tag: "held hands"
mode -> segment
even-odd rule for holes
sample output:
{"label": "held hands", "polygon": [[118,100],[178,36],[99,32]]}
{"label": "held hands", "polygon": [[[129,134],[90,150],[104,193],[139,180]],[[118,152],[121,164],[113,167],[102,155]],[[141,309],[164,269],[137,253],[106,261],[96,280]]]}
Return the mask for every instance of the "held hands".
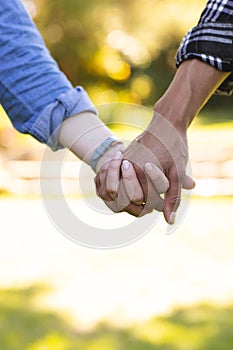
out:
{"label": "held hands", "polygon": [[96,170],[97,174],[95,178],[96,189],[97,195],[103,199],[105,203],[112,211],[117,212],[125,211],[135,216],[139,216],[143,207],[142,206],[144,195],[135,171],[133,165],[126,160],[123,160],[123,145],[121,145],[121,149],[115,146],[111,147],[101,158],[97,164]]}
{"label": "held hands", "polygon": [[[175,214],[180,203],[181,188],[191,189],[195,185],[192,179],[185,175],[188,153],[186,135],[178,132],[173,125],[169,123],[167,119],[163,118],[159,113],[155,113],[151,123],[148,127],[137,139],[133,141],[123,153],[123,149],[118,150],[111,148],[106,152],[97,165],[97,175],[95,179],[96,184],[97,194],[104,200],[106,204],[112,211],[117,212],[125,211],[134,216],[142,216],[154,210],[163,211],[165,219],[169,224],[173,224],[175,220]],[[165,193],[164,199],[159,195]]]}

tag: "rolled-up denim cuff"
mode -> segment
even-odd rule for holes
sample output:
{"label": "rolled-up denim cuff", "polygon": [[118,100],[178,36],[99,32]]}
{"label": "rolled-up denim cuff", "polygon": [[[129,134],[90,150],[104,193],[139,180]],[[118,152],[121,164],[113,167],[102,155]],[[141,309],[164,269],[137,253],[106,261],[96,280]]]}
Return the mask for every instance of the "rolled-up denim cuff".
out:
{"label": "rolled-up denim cuff", "polygon": [[88,111],[97,114],[97,111],[84,89],[79,86],[69,90],[65,93],[63,93],[56,98],[54,102],[46,106],[39,116],[30,119],[24,126],[24,133],[29,133],[38,140],[43,143],[45,143],[54,151],[64,148],[59,142],[59,133],[60,127],[63,121],[69,117],[84,111]]}

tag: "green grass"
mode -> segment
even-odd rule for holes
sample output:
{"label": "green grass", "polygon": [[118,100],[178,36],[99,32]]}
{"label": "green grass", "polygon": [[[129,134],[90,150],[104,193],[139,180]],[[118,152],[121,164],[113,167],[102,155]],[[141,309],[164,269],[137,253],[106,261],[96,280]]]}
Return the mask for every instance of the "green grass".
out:
{"label": "green grass", "polygon": [[98,326],[93,330],[89,332],[81,332],[73,327],[67,322],[67,318],[54,312],[38,308],[36,302],[39,295],[45,292],[44,288],[35,286],[23,289],[16,289],[0,290],[0,339],[1,349],[8,350],[104,350],[215,350],[229,350],[233,348],[233,306],[223,307],[217,307],[205,305],[200,305],[187,308],[177,309],[169,315],[152,319],[147,322],[135,326],[130,328],[117,328],[104,324]]}

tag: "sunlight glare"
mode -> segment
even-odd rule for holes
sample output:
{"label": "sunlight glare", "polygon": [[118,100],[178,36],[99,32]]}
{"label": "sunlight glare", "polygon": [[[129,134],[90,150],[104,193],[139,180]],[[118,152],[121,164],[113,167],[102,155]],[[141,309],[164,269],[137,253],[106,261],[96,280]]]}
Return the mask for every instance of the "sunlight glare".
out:
{"label": "sunlight glare", "polygon": [[25,7],[31,16],[32,18],[36,17],[37,13],[38,13],[36,5],[34,2],[35,1],[29,0],[23,0],[23,3]]}
{"label": "sunlight glare", "polygon": [[133,64],[138,65],[146,64],[146,63],[150,62],[151,58],[147,50],[142,44],[141,42],[134,37],[120,30],[114,30],[109,33],[106,40],[109,47],[113,48],[113,49],[121,51],[124,55],[128,57]]}

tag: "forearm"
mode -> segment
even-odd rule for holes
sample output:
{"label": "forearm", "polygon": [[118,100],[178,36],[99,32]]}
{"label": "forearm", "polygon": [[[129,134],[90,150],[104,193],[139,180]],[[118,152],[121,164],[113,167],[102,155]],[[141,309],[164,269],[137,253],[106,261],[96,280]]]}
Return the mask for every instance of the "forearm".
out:
{"label": "forearm", "polygon": [[[93,154],[98,146],[100,146],[104,141],[110,137],[116,138],[115,137],[108,127],[100,120],[96,114],[88,112],[82,112],[67,119],[62,123],[59,134],[59,143],[68,148],[78,157],[90,165]],[[119,142],[120,143],[116,143],[115,150],[123,150],[123,144]]]}
{"label": "forearm", "polygon": [[177,71],[175,76],[168,89],[158,102],[154,106],[155,111],[159,113],[166,118],[181,132],[185,132],[188,127],[194,118],[209,99],[217,88],[230,73],[220,71],[205,63],[195,59],[184,61]]}
{"label": "forearm", "polygon": [[29,16],[20,0],[13,0],[9,1],[1,2],[0,9],[0,45],[1,49],[0,54],[0,101],[16,129],[21,132],[30,134],[38,140],[49,145],[54,150],[61,148],[57,137],[61,123],[67,118],[85,111],[96,113],[95,107],[82,87],[73,88],[73,86],[61,71],[56,63],[49,53],[42,38],[35,25]]}

